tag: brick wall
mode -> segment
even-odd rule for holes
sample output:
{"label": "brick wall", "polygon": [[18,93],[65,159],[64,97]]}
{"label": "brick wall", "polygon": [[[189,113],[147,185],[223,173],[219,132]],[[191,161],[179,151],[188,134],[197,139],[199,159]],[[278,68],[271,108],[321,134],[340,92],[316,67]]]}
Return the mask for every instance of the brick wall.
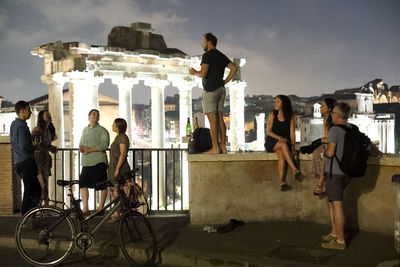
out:
{"label": "brick wall", "polygon": [[0,199],[0,214],[12,214],[20,210],[21,203],[21,180],[16,174],[12,167],[12,161],[11,144],[6,140],[2,137],[0,140]]}

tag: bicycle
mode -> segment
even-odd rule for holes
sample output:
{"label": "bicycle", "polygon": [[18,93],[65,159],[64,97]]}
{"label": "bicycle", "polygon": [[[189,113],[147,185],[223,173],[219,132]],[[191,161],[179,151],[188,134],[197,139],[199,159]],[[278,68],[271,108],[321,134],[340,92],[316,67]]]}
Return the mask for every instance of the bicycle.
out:
{"label": "bicycle", "polygon": [[[66,260],[72,253],[75,246],[82,250],[84,258],[86,252],[92,245],[94,240],[93,236],[114,212],[120,209],[121,216],[118,229],[119,243],[124,255],[133,266],[150,266],[154,264],[157,251],[157,243],[153,229],[149,221],[142,214],[137,211],[137,208],[146,204],[137,200],[134,188],[131,188],[129,197],[126,195],[123,189],[126,181],[134,177],[134,172],[127,178],[119,178],[117,184],[118,196],[100,210],[85,218],[84,217],[80,208],[81,199],[75,199],[72,189],[73,185],[80,184],[77,180],[70,181],[58,180],[57,185],[69,188],[69,196],[72,204],[70,209],[64,202],[52,201],[52,203],[61,204],[67,209],[58,208],[54,205],[50,206],[39,206],[28,211],[20,220],[17,225],[15,235],[18,251],[25,260],[31,264],[37,266],[54,266],[59,264]],[[113,205],[114,205],[108,213],[89,231],[89,221]],[[106,181],[96,186],[112,186],[111,181]],[[76,229],[72,214],[74,214],[79,227],[79,233]]]}

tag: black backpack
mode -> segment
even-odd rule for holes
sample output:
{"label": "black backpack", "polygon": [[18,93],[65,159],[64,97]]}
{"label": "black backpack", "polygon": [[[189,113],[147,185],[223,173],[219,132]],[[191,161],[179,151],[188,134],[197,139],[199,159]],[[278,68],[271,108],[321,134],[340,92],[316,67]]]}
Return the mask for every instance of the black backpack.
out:
{"label": "black backpack", "polygon": [[211,149],[212,147],[212,143],[210,131],[208,128],[197,128],[193,133],[193,141],[194,151],[195,153],[199,153],[207,151]]}
{"label": "black backpack", "polygon": [[[360,132],[358,126],[351,124],[350,127],[343,125],[335,125],[332,127],[339,127],[345,130],[344,144],[343,155],[341,160],[339,160],[335,153],[334,157],[335,157],[339,164],[339,166],[343,173],[344,173],[350,177],[361,177],[365,175],[369,153],[367,148],[371,141],[364,133]],[[331,173],[332,169],[333,160],[331,162]]]}

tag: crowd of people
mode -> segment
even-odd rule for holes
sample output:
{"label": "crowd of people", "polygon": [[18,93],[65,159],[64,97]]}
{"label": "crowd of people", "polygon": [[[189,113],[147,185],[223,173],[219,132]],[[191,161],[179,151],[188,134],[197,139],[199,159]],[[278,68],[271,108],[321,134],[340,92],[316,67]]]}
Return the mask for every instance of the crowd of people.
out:
{"label": "crowd of people", "polygon": [[[317,177],[318,181],[313,191],[315,195],[327,194],[330,220],[332,228],[328,235],[323,236],[324,242],[321,247],[333,249],[345,249],[343,199],[343,192],[350,179],[349,175],[343,172],[339,164],[339,160],[343,154],[346,129],[353,126],[347,122],[351,112],[350,107],[344,103],[338,103],[335,99],[327,98],[322,101],[321,110],[325,117],[323,123],[324,136],[321,137],[319,146],[313,150],[312,165],[312,173]],[[30,103],[23,101],[18,101],[15,106],[17,117],[11,126],[10,135],[13,151],[13,162],[15,170],[22,179],[25,187],[21,211],[23,215],[31,208],[37,206],[40,200],[47,205],[49,200],[48,185],[48,179],[51,174],[52,162],[50,152],[55,154],[58,148],[51,144],[57,137],[50,112],[46,110],[41,111],[38,116],[37,125],[30,134],[26,121],[31,117]],[[108,131],[99,124],[100,114],[98,110],[92,109],[88,115],[89,123],[83,130],[79,144],[79,151],[82,155],[82,168],[80,176],[80,190],[83,207],[82,211],[85,216],[90,214],[88,203],[89,195],[89,188],[95,188],[97,184],[109,179],[115,184],[117,176],[123,176],[131,172],[127,159],[127,154],[130,142],[126,134],[127,124],[125,120],[120,118],[115,119],[111,129],[117,134],[111,146],[109,161],[105,152],[110,145],[110,139]],[[216,48],[217,39],[211,32],[203,35],[202,46],[205,52],[202,58],[200,71],[190,68],[188,73],[202,78],[204,90],[202,98],[204,112],[210,123],[212,146],[206,154],[227,153],[226,142],[226,127],[222,116],[224,99],[226,95],[225,84],[232,80],[238,67]],[[274,109],[269,113],[266,133],[265,148],[267,152],[276,153],[278,158],[278,164],[277,169],[279,177],[281,191],[291,190],[291,186],[287,184],[285,177],[286,167],[289,166],[296,180],[302,175],[295,163],[296,150],[295,145],[295,116],[290,99],[284,95],[279,95],[275,98]],[[101,193],[100,203],[97,209],[101,210],[104,206],[108,192],[107,188],[97,188]],[[367,149],[376,155],[381,154],[371,143]],[[111,223],[118,221],[119,215],[117,211],[109,221]],[[225,67],[229,69],[229,75],[223,79]],[[112,197],[116,197],[116,186],[111,191]]]}
{"label": "crowd of people", "polygon": [[[322,248],[345,250],[346,246],[344,234],[344,223],[343,196],[344,190],[349,182],[351,177],[341,169],[345,143],[345,135],[348,129],[359,129],[354,125],[347,122],[351,114],[351,109],[349,105],[345,103],[338,103],[334,98],[327,98],[323,100],[321,107],[321,113],[325,115],[323,122],[324,135],[320,138],[318,147],[314,148],[313,152],[311,173],[314,174],[318,181],[313,191],[314,195],[320,196],[326,194],[328,201],[329,216],[331,225],[331,229],[330,233],[322,237],[325,242],[321,244]],[[278,157],[278,170],[280,182],[280,191],[286,191],[292,188],[286,184],[284,177],[287,163],[292,170],[295,178],[302,175],[294,163],[294,157],[296,151],[293,144],[295,144],[294,133],[294,117],[290,100],[287,96],[279,95],[275,98],[275,103],[274,110],[270,112],[267,127],[267,136],[265,142],[265,148],[267,152],[275,152]],[[359,134],[366,139],[365,145],[369,155],[376,156],[381,156],[382,154],[370,141],[363,133]]]}
{"label": "crowd of people", "polygon": [[[51,176],[52,160],[50,153],[57,153],[57,147],[51,144],[57,137],[50,112],[45,110],[39,112],[37,126],[30,132],[26,122],[32,115],[29,103],[25,101],[20,101],[15,104],[17,117],[11,125],[10,136],[13,152],[13,165],[18,175],[22,178],[24,185],[24,192],[21,210],[22,215],[41,202],[45,205],[49,204],[48,178]],[[97,186],[108,179],[114,183],[111,194],[114,199],[117,193],[117,177],[123,177],[131,174],[131,169],[127,160],[127,154],[129,146],[129,139],[126,134],[127,124],[125,120],[121,118],[114,119],[112,130],[117,134],[111,146],[110,153],[110,161],[108,161],[106,151],[110,145],[109,132],[99,124],[100,114],[98,110],[92,109],[88,115],[89,124],[83,130],[79,145],[79,151],[82,155],[81,160],[82,169],[79,178],[79,184],[83,207],[82,212],[85,217],[90,215],[88,202],[89,196],[89,188],[94,188],[101,191],[100,203],[96,209],[101,210],[104,206],[108,193],[107,187],[101,188]],[[117,211],[108,223],[113,223],[119,220],[119,214]]]}

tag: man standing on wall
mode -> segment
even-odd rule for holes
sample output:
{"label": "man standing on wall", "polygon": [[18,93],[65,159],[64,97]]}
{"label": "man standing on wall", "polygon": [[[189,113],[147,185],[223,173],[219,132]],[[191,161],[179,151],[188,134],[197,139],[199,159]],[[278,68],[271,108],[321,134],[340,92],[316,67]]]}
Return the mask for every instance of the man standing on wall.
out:
{"label": "man standing on wall", "polygon": [[10,138],[12,146],[13,165],[18,175],[22,178],[24,186],[24,191],[21,209],[22,215],[37,205],[41,196],[41,187],[37,177],[38,171],[34,154],[34,149],[30,132],[26,122],[32,114],[29,103],[25,101],[20,101],[15,104],[15,110],[17,117],[12,123],[10,129]]}
{"label": "man standing on wall", "polygon": [[[212,33],[207,33],[203,35],[202,46],[205,52],[202,57],[200,72],[192,68],[189,71],[189,73],[202,78],[203,89],[204,89],[202,97],[203,111],[206,114],[210,124],[211,137],[212,141],[212,149],[203,153],[212,154],[227,153],[226,144],[226,127],[223,118],[223,110],[226,93],[224,85],[230,81],[237,71],[237,67],[222,53],[216,49],[217,39]],[[231,70],[225,80],[223,78],[226,66]],[[217,144],[219,140],[221,144]]]}

